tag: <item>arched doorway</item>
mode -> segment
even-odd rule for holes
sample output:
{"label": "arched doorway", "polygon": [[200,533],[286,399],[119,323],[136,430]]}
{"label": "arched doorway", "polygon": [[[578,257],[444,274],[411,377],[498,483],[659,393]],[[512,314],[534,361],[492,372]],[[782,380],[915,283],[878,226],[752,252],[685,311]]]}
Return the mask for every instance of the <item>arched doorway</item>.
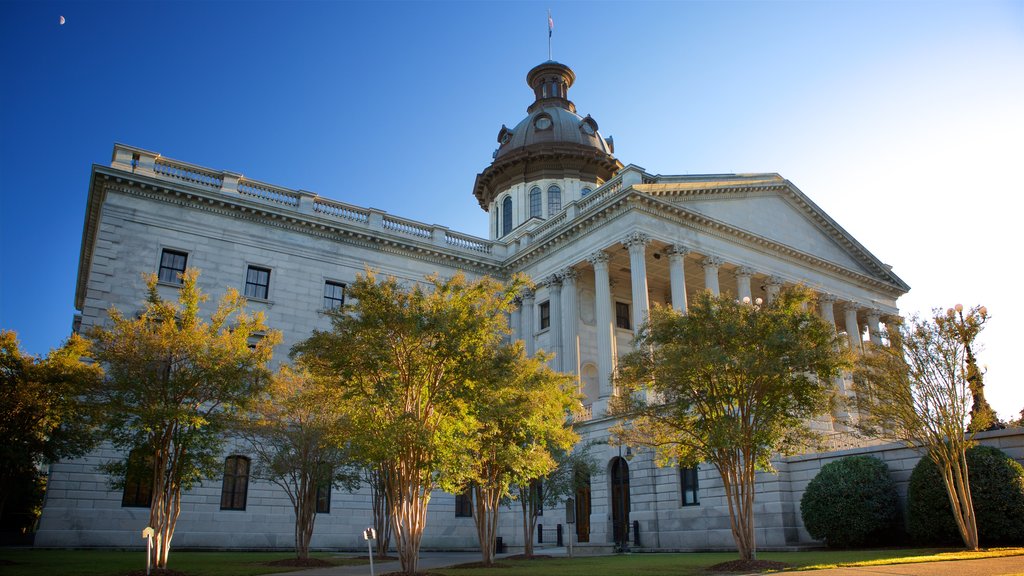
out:
{"label": "arched doorway", "polygon": [[629,531],[630,496],[629,481],[629,467],[625,459],[621,457],[616,457],[611,460],[611,498],[613,533],[613,541],[619,545],[628,545]]}
{"label": "arched doorway", "polygon": [[590,542],[591,490],[591,482],[590,475],[581,470],[574,471],[576,490],[575,503],[575,513],[577,542]]}

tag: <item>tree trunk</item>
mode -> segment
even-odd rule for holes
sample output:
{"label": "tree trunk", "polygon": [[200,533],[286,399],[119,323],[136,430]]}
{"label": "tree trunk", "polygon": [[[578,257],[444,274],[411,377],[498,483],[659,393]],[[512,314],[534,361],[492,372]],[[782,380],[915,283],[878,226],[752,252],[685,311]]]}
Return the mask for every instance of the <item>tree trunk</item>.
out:
{"label": "tree trunk", "polygon": [[400,467],[387,471],[388,503],[389,513],[392,523],[392,528],[403,573],[412,575],[418,572],[418,555],[426,518],[427,506],[433,486],[428,478],[422,478],[414,466],[405,463],[407,467]]}
{"label": "tree trunk", "polygon": [[756,546],[754,526],[754,466],[750,459],[736,452],[728,454],[718,454],[713,463],[721,476],[728,506],[732,534],[741,560],[752,560],[756,558]]}
{"label": "tree trunk", "polygon": [[373,523],[378,537],[376,541],[376,554],[379,559],[386,559],[391,537],[391,525],[387,503],[387,492],[385,484],[385,473],[381,467],[370,470],[369,477],[372,497]]}
{"label": "tree trunk", "polygon": [[475,512],[474,517],[481,549],[483,566],[493,566],[499,513],[500,490],[492,489],[483,489],[479,486],[474,486],[475,498]]}
{"label": "tree trunk", "polygon": [[316,505],[317,483],[313,478],[306,478],[303,486],[299,487],[294,504],[294,509],[296,517],[295,524],[295,544],[296,554],[299,559],[308,559],[310,543],[314,529],[316,516]]}
{"label": "tree trunk", "polygon": [[968,550],[979,550],[979,540],[976,520],[970,488],[968,471],[965,450],[951,450],[938,456],[944,460],[938,463],[943,475],[943,480],[956,524],[965,546]]}
{"label": "tree trunk", "polygon": [[532,499],[532,492],[528,485],[525,489],[521,486],[519,489],[520,500],[522,508],[523,518],[524,548],[524,556],[531,559],[534,551],[533,546],[533,538],[535,531],[536,514]]}

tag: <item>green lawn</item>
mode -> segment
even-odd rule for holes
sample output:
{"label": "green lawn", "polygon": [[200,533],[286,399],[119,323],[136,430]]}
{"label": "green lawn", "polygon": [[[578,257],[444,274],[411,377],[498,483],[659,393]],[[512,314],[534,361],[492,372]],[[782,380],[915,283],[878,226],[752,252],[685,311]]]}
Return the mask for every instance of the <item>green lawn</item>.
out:
{"label": "green lawn", "polygon": [[[0,574],[7,576],[50,576],[72,574],[79,576],[117,576],[145,568],[145,551],[5,549],[0,549]],[[291,552],[200,552],[172,550],[168,568],[194,576],[253,576],[263,574],[285,572],[294,569],[284,566],[265,566],[266,562],[295,557]],[[340,557],[329,553],[315,553],[310,555],[339,564],[362,564],[367,561]],[[8,561],[16,564],[7,565]]]}
{"label": "green lawn", "polygon": [[[717,553],[651,554],[642,553],[612,556],[585,557],[534,560],[503,561],[499,567],[489,569],[479,568],[450,568],[430,571],[447,576],[590,576],[668,575],[675,576],[706,575],[705,569],[715,564],[737,559],[736,553]],[[949,549],[908,549],[815,551],[803,552],[763,552],[758,554],[759,559],[786,562],[800,569],[815,569],[831,567],[982,558],[1024,554],[1024,548],[1002,548],[973,553]]]}
{"label": "green lawn", "polygon": [[[705,568],[718,563],[736,559],[736,553],[668,554],[640,553],[610,556],[579,556],[571,558],[502,561],[500,567],[488,569],[478,568],[449,568],[430,571],[445,576],[627,576],[631,575],[672,576],[706,575]],[[139,551],[0,549],[0,574],[7,576],[44,576],[71,574],[82,576],[118,576],[144,568],[145,555]],[[1001,548],[972,553],[951,549],[900,549],[791,552],[763,552],[758,555],[760,559],[781,561],[803,569],[929,561],[968,559],[1024,554],[1024,548]],[[170,568],[193,576],[246,576],[289,571],[286,567],[265,566],[266,562],[293,557],[288,552],[200,552],[180,551],[171,553]],[[313,555],[340,564],[364,563],[366,562],[329,553],[318,553]]]}

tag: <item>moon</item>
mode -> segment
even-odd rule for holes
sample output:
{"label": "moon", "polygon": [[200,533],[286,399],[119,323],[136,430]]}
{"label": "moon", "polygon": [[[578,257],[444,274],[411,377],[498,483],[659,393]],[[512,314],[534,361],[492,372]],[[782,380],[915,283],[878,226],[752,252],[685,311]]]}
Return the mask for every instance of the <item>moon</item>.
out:
{"label": "moon", "polygon": [[64,25],[66,21],[64,16],[60,16],[59,20],[59,24],[62,25]]}

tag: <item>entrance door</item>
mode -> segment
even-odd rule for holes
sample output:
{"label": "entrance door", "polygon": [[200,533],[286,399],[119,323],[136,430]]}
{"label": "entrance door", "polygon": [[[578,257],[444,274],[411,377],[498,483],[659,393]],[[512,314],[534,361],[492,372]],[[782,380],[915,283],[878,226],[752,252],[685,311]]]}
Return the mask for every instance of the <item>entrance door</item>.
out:
{"label": "entrance door", "polygon": [[629,476],[628,463],[622,457],[615,457],[611,463],[611,497],[613,532],[613,538],[615,543],[623,546],[628,544],[629,532],[629,521],[630,505]]}
{"label": "entrance door", "polygon": [[591,498],[591,483],[589,475],[577,470],[575,473],[576,493],[575,506],[575,513],[577,542],[589,542],[590,532]]}

